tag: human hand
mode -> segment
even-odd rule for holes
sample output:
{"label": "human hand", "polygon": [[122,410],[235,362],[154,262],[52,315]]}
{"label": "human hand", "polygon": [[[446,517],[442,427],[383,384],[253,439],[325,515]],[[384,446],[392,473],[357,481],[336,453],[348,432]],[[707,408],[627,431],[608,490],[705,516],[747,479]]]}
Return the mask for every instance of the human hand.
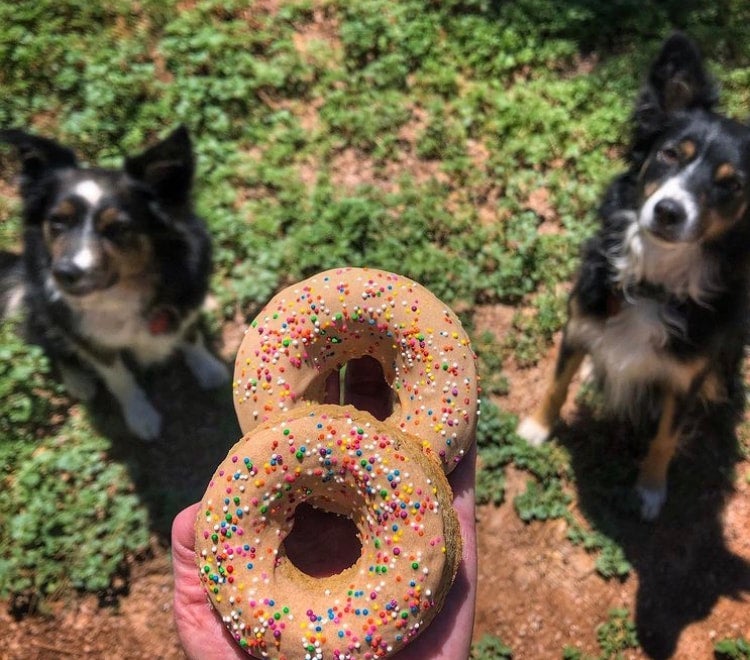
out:
{"label": "human hand", "polygon": [[[423,633],[394,656],[394,660],[461,660],[468,658],[473,627],[477,572],[474,487],[476,450],[474,445],[448,478],[454,495],[454,506],[460,523],[463,545],[463,556],[455,581],[440,612]],[[247,660],[248,656],[235,642],[216,612],[211,610],[196,567],[194,545],[194,527],[199,505],[195,503],[178,514],[172,526],[172,549],[174,580],[174,616],[179,638],[189,658],[197,660]],[[344,402],[369,411],[381,420],[388,415],[390,393],[379,369],[369,357],[347,363]],[[340,402],[338,379],[330,379],[327,401]],[[346,532],[327,516],[333,534]],[[314,515],[314,509],[308,508],[305,515]],[[287,547],[288,554],[294,554],[293,547]],[[305,556],[304,549],[296,554]],[[303,533],[295,538],[307,538]],[[291,533],[286,542],[293,541]],[[324,574],[326,567],[319,567]]]}

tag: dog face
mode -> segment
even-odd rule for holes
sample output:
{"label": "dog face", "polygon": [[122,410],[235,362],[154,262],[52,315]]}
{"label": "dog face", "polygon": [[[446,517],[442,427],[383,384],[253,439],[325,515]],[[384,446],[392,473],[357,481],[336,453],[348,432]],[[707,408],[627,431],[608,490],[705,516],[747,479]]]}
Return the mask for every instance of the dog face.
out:
{"label": "dog face", "polygon": [[94,172],[86,170],[74,170],[59,174],[58,191],[47,207],[42,219],[42,229],[46,250],[49,256],[51,274],[58,289],[66,295],[83,296],[147,274],[152,262],[152,248],[148,230],[148,219],[137,214],[128,202],[127,182],[112,172]]}
{"label": "dog face", "polygon": [[639,225],[656,240],[667,243],[692,243],[718,240],[745,218],[750,194],[750,130],[740,124],[700,110],[680,114],[656,143],[641,171],[639,181],[641,204],[638,216]]}
{"label": "dog face", "polygon": [[76,299],[119,285],[144,287],[154,275],[154,242],[161,235],[168,235],[187,208],[193,170],[193,160],[188,133],[181,127],[163,141],[138,156],[128,158],[122,171],[80,167],[70,150],[52,141],[19,131],[0,131],[0,139],[15,145],[22,160],[21,189],[27,233],[40,238],[47,258],[51,285],[63,296]]}
{"label": "dog face", "polygon": [[636,106],[634,143],[630,159],[638,171],[637,220],[646,237],[665,246],[705,243],[721,239],[746,218],[750,196],[750,128],[715,113],[717,93],[704,67],[702,58],[695,45],[682,34],[675,34],[666,41],[652,67]]}

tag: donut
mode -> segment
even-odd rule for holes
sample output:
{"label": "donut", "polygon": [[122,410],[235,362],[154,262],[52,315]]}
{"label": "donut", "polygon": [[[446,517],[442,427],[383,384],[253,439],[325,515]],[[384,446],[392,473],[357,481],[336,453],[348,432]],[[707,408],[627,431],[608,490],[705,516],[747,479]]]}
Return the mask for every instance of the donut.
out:
{"label": "donut", "polygon": [[[450,487],[442,468],[418,440],[352,406],[322,405],[297,408],[258,426],[235,445],[212,477],[196,519],[196,560],[201,582],[232,637],[251,655],[280,660],[367,660],[390,657],[426,628],[441,607],[456,574],[461,556],[461,538]],[[354,564],[329,577],[313,577],[300,570],[288,557],[284,543],[294,524],[295,510],[302,502],[352,519],[362,551]],[[328,543],[324,530],[320,531],[320,544]]]}
{"label": "donut", "polygon": [[453,469],[473,441],[476,427],[478,387],[474,354],[467,335],[455,314],[424,287],[405,277],[375,269],[349,267],[325,271],[277,293],[247,328],[236,356],[233,386],[234,405],[243,434],[262,422],[297,406],[324,403],[326,379],[350,360],[370,355],[380,363],[385,380],[393,392],[393,411],[387,421],[408,434],[418,437],[438,455],[447,474]]}

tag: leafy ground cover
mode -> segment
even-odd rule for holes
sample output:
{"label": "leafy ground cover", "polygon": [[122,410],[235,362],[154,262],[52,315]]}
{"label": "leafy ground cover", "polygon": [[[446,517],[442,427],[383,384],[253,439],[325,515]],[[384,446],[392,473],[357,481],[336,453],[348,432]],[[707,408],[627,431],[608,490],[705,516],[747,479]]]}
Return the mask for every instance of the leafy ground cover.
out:
{"label": "leafy ground cover", "polygon": [[[662,37],[675,26],[699,39],[714,64],[728,112],[743,117],[750,105],[750,11],[741,0],[643,2],[450,0],[441,2],[371,0],[143,1],[27,0],[0,5],[0,125],[30,128],[67,142],[89,161],[110,165],[181,122],[192,130],[198,154],[197,203],[214,237],[216,265],[208,320],[224,357],[231,362],[244,323],[282,286],[323,269],[343,264],[382,267],[418,280],[456,309],[471,332],[480,360],[484,386],[478,483],[481,575],[475,657],[669,657],[689,623],[717,612],[707,647],[732,658],[746,652],[750,621],[746,606],[727,607],[723,599],[750,591],[747,543],[731,535],[749,521],[747,427],[736,436],[726,424],[704,430],[716,443],[692,443],[675,469],[679,472],[663,522],[653,528],[637,523],[628,491],[638,457],[625,429],[613,431],[597,414],[596,393],[582,389],[580,411],[548,446],[531,450],[514,435],[515,423],[540,395],[581,240],[593,230],[596,203],[607,180],[619,169],[630,109],[644,67]],[[147,628],[130,599],[168,603],[167,531],[174,512],[199,497],[213,468],[238,435],[228,390],[202,397],[174,363],[152,376],[154,396],[171,421],[160,443],[143,448],[128,437],[105,395],[85,410],[56,389],[43,355],[19,342],[4,324],[0,346],[0,595],[20,619],[7,625],[18,639],[43,630],[41,652],[71,646],[60,604],[88,592],[120,609],[89,616],[103,627],[85,642],[94,656],[118,613],[134,626],[136,643],[112,634],[135,657],[146,656]],[[12,189],[13,161],[1,155],[0,249],[18,246],[18,201]],[[156,655],[179,658],[172,635]],[[551,576],[568,600],[545,591]],[[704,596],[681,591],[691,579]]]}

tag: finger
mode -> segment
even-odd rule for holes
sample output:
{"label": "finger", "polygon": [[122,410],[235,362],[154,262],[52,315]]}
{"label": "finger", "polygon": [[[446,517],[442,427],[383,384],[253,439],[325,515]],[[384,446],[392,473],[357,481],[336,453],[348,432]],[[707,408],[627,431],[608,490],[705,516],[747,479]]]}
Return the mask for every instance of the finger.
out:
{"label": "finger", "polygon": [[242,660],[247,658],[246,654],[237,646],[216,612],[209,607],[207,597],[198,577],[198,569],[194,547],[194,525],[200,504],[196,503],[183,510],[175,517],[172,527],[172,551],[174,583],[174,596],[173,601],[175,625],[184,650],[188,658],[199,660]]}
{"label": "finger", "polygon": [[456,578],[447,595],[442,609],[426,630],[393,659],[402,660],[452,660],[469,657],[475,610],[477,571],[474,479],[477,448],[473,445],[449,476],[454,495],[454,507],[459,518],[462,540],[462,558]]}

